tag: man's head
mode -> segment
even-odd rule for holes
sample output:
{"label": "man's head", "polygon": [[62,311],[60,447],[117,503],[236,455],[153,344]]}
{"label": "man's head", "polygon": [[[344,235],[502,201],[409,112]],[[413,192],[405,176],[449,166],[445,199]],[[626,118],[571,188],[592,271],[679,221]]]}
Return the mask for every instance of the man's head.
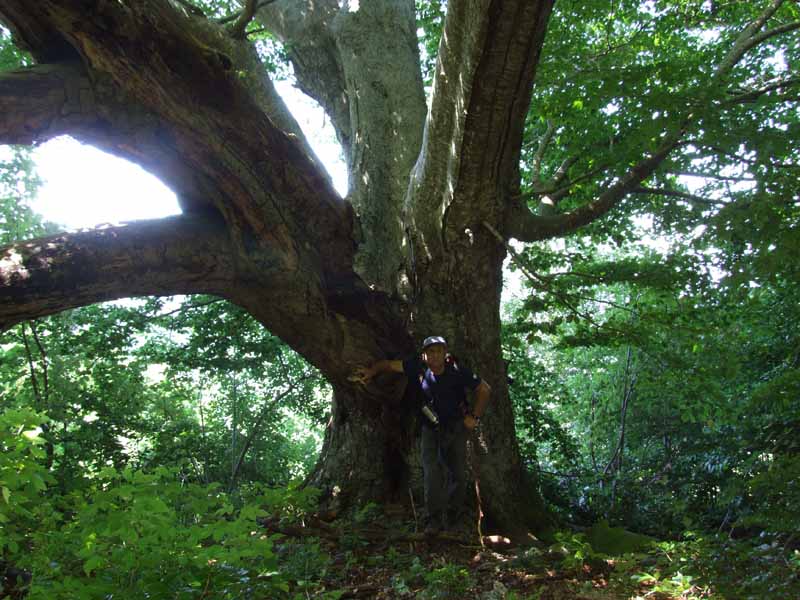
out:
{"label": "man's head", "polygon": [[445,339],[440,336],[428,336],[423,343],[423,357],[428,366],[433,372],[438,374],[444,369],[447,352],[447,345]]}

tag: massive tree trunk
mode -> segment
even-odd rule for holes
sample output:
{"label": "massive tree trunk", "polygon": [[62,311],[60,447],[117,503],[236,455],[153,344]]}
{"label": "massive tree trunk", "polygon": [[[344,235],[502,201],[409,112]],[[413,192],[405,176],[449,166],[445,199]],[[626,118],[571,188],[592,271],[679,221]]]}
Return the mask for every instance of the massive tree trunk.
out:
{"label": "massive tree trunk", "polygon": [[[553,210],[535,215],[520,194],[520,149],[536,68],[554,0],[449,0],[432,88],[426,104],[418,55],[413,0],[246,0],[242,15],[214,22],[185,0],[3,0],[0,19],[38,64],[0,76],[0,143],[33,144],[64,133],[143,165],[176,191],[184,214],[178,218],[21,242],[0,249],[0,331],[30,318],[106,299],[149,294],[214,293],[240,305],[322,371],[334,388],[332,416],[313,482],[323,488],[330,505],[342,507],[367,500],[406,497],[408,487],[419,488],[414,399],[400,377],[384,377],[364,388],[347,379],[355,367],[412,353],[426,334],[445,335],[454,351],[490,383],[494,395],[475,446],[484,509],[497,526],[508,527],[537,521],[537,494],[526,497],[501,351],[499,312],[502,264],[508,239],[543,240],[572,232],[602,216],[642,185],[682,142],[704,105],[716,111],[732,97],[746,102],[775,88],[773,83],[749,92],[725,89],[726,79],[748,51],[774,36],[800,27],[796,21],[761,31],[786,0],[770,0],[725,53],[704,91],[641,150],[641,159],[604,174],[605,187],[594,199],[558,204],[569,195],[569,158],[549,182],[540,181],[540,165],[534,164],[535,193]],[[332,121],[349,169],[349,194],[342,200],[277,93],[246,36],[247,21],[261,4],[256,19],[284,43],[301,89],[320,103]]]}
{"label": "massive tree trunk", "polygon": [[0,327],[90,302],[131,295],[213,292],[242,306],[323,372],[334,388],[332,417],[313,479],[333,505],[344,506],[370,499],[405,498],[419,483],[414,404],[402,378],[386,376],[364,388],[347,380],[355,366],[410,354],[426,334],[446,335],[454,352],[490,383],[494,395],[477,439],[483,507],[497,526],[514,527],[535,503],[526,497],[500,345],[499,307],[505,246],[489,229],[507,234],[519,189],[519,160],[523,127],[552,0],[450,0],[429,107],[426,103],[420,70],[413,0],[271,2],[257,13],[259,21],[285,43],[301,88],[319,102],[331,119],[346,156],[351,184],[347,199],[339,197],[241,32],[243,23],[218,24],[167,0],[118,2],[48,1],[7,0],[0,7],[0,18],[39,64],[0,76],[0,142],[32,144],[64,132],[143,165],[177,192],[185,215],[164,226],[145,223],[16,244],[0,250]]}

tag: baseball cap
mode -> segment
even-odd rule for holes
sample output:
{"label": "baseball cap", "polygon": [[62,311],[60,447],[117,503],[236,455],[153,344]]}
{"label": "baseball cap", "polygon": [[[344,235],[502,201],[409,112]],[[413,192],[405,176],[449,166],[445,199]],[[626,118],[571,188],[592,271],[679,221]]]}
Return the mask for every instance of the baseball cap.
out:
{"label": "baseball cap", "polygon": [[446,341],[443,337],[439,336],[428,336],[424,341],[422,346],[423,350],[432,345],[438,344],[447,345]]}

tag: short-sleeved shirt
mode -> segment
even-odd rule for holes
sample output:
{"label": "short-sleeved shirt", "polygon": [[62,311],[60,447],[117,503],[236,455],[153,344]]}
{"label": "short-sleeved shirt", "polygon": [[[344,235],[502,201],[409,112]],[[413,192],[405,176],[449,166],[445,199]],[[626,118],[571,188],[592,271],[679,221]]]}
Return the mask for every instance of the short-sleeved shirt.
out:
{"label": "short-sleeved shirt", "polygon": [[466,389],[475,390],[482,380],[468,368],[447,363],[443,372],[439,375],[434,374],[419,357],[411,357],[403,361],[403,368],[404,372],[411,382],[415,382],[419,385],[425,397],[432,405],[440,420],[443,425],[463,417],[463,408],[466,403]]}

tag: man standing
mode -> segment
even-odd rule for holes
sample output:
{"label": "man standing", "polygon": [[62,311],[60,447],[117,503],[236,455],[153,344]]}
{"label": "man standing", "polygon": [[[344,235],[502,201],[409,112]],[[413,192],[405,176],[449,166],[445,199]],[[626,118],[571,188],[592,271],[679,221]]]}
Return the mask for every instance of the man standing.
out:
{"label": "man standing", "polygon": [[[424,340],[421,358],[416,356],[403,360],[381,360],[369,367],[356,369],[353,380],[366,383],[379,373],[388,372],[404,373],[412,384],[420,385],[426,403],[423,409],[421,439],[426,515],[425,533],[431,534],[458,523],[463,515],[466,491],[466,444],[468,433],[477,426],[486,408],[491,390],[489,385],[468,369],[457,364],[448,354],[445,338],[432,335]],[[475,406],[470,409],[466,395],[466,389],[475,391]]]}

